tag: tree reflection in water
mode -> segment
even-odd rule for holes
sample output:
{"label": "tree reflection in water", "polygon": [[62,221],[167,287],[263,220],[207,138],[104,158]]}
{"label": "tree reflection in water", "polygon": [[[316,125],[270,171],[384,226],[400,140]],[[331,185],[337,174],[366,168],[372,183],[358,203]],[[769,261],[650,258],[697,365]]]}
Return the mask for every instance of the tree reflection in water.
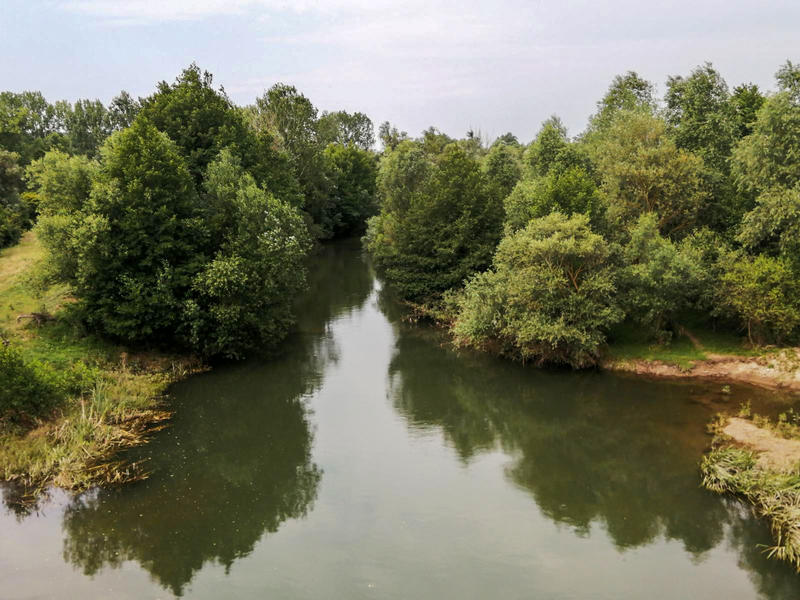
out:
{"label": "tree reflection in water", "polygon": [[643,380],[593,372],[568,374],[532,369],[468,352],[457,353],[446,347],[435,331],[396,324],[397,346],[389,369],[390,395],[397,410],[405,416],[411,428],[439,430],[465,464],[478,454],[499,449],[513,458],[505,473],[515,485],[531,494],[542,513],[555,522],[570,527],[578,536],[588,536],[594,526],[601,525],[620,552],[652,543],[659,537],[680,541],[694,561],[702,561],[706,552],[721,543],[727,530],[760,589],[777,590],[770,598],[782,598],[781,589],[797,589],[796,575],[782,563],[767,564],[757,545],[769,542],[765,524],[742,510],[739,502],[726,500],[699,487],[698,462],[709,441],[703,427],[715,412],[738,404],[742,398],[720,394],[719,386]]}
{"label": "tree reflection in water", "polygon": [[217,562],[228,570],[236,559],[247,556],[265,533],[276,532],[283,522],[304,517],[313,507],[322,473],[310,458],[313,438],[304,398],[320,386],[327,367],[338,359],[337,346],[327,324],[337,315],[360,307],[370,294],[373,278],[364,260],[353,260],[353,248],[343,243],[324,248],[316,259],[324,266],[311,272],[309,293],[299,302],[297,332],[281,349],[281,355],[265,362],[237,365],[192,378],[174,387],[176,413],[170,428],[143,450],[153,477],[139,484],[115,490],[100,490],[76,498],[64,512],[64,558],[91,576],[105,566],[115,567],[130,559],[137,562],[165,587],[178,596],[206,562]]}

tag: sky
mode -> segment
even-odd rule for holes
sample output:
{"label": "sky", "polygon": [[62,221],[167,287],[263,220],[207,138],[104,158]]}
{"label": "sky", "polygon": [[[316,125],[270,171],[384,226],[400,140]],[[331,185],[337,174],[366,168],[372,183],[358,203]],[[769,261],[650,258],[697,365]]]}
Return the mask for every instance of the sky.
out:
{"label": "sky", "polygon": [[510,130],[526,143],[549,115],[559,114],[572,135],[580,133],[614,76],[632,69],[656,84],[661,95],[669,75],[687,75],[697,66],[710,60],[731,86],[751,81],[767,91],[774,88],[774,72],[788,59],[800,62],[800,0],[614,0],[466,0],[452,1],[422,0],[97,0],[0,0],[0,90],[39,90],[49,99],[98,98],[106,102],[123,89],[138,97],[151,94],[159,80],[171,81],[191,62],[210,72],[236,103],[250,104],[276,81],[293,84],[321,110],[363,111],[377,124],[386,120],[415,136],[432,124],[452,136],[463,136],[468,129],[479,131],[489,140]]}

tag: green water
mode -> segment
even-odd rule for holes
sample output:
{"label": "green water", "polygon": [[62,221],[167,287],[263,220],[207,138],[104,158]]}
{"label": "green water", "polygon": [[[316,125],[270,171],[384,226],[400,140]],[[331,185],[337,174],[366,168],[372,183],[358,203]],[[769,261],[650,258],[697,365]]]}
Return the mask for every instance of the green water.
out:
{"label": "green water", "polygon": [[800,577],[785,565],[767,560],[758,545],[770,543],[767,528],[741,504],[701,490],[696,465],[709,440],[703,427],[716,411],[730,410],[749,398],[755,407],[775,412],[794,400],[735,386],[731,395],[722,394],[720,384],[654,381],[592,372],[542,371],[478,355],[452,352],[438,332],[401,323],[399,307],[385,295],[355,243],[330,245],[315,262],[311,292],[299,308],[298,330],[274,360],[226,366],[173,387],[174,421],[135,457],[148,459],[152,475],[146,482],[71,498],[57,491],[28,517],[0,509],[0,598],[342,598],[494,598],[613,599],[654,598],[787,599],[800,597]]}

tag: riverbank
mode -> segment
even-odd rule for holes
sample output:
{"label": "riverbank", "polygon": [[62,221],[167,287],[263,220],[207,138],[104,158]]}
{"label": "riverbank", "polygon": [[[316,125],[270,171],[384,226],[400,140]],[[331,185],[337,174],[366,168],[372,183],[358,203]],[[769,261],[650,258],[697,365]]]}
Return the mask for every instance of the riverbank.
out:
{"label": "riverbank", "polygon": [[775,545],[767,549],[767,555],[791,563],[800,573],[800,416],[791,412],[780,416],[776,423],[758,416],[751,417],[749,407],[744,407],[737,417],[720,417],[710,426],[715,435],[711,451],[704,458],[701,464],[704,488],[720,493],[729,493],[743,498],[753,505],[756,511],[769,521]]}
{"label": "riverbank", "polygon": [[744,383],[766,388],[800,391],[800,348],[753,347],[746,344],[742,337],[729,332],[712,331],[694,324],[691,329],[681,328],[679,334],[667,344],[655,344],[641,337],[642,334],[629,328],[618,331],[601,358],[600,365],[603,369],[655,377],[716,379],[730,383]]}
{"label": "riverbank", "polygon": [[200,362],[189,357],[149,352],[134,353],[84,332],[68,318],[70,299],[65,288],[58,286],[34,290],[29,277],[42,257],[42,249],[33,232],[28,232],[17,246],[0,251],[0,338],[29,364],[35,364],[55,372],[80,372],[85,382],[80,392],[64,398],[55,409],[45,416],[24,420],[0,420],[0,481],[14,482],[15,500],[22,503],[34,500],[40,491],[49,486],[78,490],[97,484],[131,481],[146,476],[146,468],[117,459],[120,451],[146,442],[148,435],[164,425],[170,414],[163,402],[165,390],[172,383],[201,368]]}

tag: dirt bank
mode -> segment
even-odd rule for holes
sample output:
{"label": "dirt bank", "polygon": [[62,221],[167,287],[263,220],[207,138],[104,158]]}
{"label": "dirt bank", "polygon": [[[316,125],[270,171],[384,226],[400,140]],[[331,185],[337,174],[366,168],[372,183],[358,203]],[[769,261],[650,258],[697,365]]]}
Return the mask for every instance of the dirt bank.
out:
{"label": "dirt bank", "polygon": [[689,368],[682,368],[677,365],[656,360],[630,359],[605,361],[601,367],[610,370],[623,371],[638,374],[664,377],[687,378],[691,377],[717,379],[730,382],[747,383],[773,389],[787,389],[800,391],[800,349],[792,348],[774,352],[758,357],[748,357],[710,354],[703,360],[694,361]]}

